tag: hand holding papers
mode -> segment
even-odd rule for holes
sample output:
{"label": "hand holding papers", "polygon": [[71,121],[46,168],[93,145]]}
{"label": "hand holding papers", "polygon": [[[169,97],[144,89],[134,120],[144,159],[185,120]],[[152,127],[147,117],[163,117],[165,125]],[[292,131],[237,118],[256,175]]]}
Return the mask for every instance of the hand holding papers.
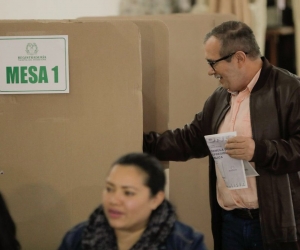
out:
{"label": "hand holding papers", "polygon": [[[236,132],[227,132],[229,133],[224,133],[212,135],[205,136],[206,141],[212,155],[215,161],[216,166],[219,170],[225,182],[226,186],[230,189],[240,189],[248,187],[247,183],[246,174],[247,172],[247,176],[254,176],[258,175],[254,169],[249,162],[237,159],[232,158],[227,154],[225,150],[225,146],[227,139],[236,136]],[[245,164],[247,170],[245,172]]]}

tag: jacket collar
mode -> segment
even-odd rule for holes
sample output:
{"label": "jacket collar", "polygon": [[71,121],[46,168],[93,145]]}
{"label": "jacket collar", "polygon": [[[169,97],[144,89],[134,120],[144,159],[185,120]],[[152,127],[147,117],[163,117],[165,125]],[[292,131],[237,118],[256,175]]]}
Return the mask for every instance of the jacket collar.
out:
{"label": "jacket collar", "polygon": [[253,93],[261,89],[267,81],[270,75],[272,68],[273,67],[265,57],[261,57],[261,59],[263,62],[263,64],[259,78],[252,91],[252,93]]}

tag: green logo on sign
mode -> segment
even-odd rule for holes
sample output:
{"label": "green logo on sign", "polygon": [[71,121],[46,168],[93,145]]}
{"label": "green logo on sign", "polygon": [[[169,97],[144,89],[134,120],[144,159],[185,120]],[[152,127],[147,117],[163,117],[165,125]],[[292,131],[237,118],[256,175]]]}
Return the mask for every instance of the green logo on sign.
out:
{"label": "green logo on sign", "polygon": [[38,48],[36,44],[34,43],[28,43],[26,47],[26,51],[28,55],[33,55],[37,54],[38,50]]}

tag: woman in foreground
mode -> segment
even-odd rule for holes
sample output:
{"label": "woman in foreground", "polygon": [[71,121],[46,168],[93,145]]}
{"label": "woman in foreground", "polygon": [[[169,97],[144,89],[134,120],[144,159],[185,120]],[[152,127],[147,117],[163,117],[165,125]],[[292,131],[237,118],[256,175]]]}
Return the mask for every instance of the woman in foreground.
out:
{"label": "woman in foreground", "polygon": [[91,215],[88,221],[80,224],[69,231],[65,236],[58,250],[85,250],[90,249],[97,250],[161,250],[165,249],[172,250],[205,250],[203,235],[195,231],[190,227],[178,221],[173,206],[165,198],[164,190],[166,179],[163,167],[157,159],[147,154],[141,153],[133,153],[123,156],[113,163],[106,179],[106,186],[103,192],[103,204],[98,207]]}

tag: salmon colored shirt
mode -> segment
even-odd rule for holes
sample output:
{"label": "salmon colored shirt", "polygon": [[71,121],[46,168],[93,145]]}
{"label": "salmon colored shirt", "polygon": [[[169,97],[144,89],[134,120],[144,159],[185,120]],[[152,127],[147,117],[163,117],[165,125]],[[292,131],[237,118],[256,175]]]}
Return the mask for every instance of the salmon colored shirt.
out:
{"label": "salmon colored shirt", "polygon": [[[222,133],[236,131],[238,136],[252,137],[252,132],[250,118],[250,110],[249,101],[251,92],[257,81],[259,77],[261,70],[259,70],[252,80],[247,86],[246,89],[238,93],[231,93],[231,108],[225,117],[219,128],[218,133]],[[258,202],[256,184],[256,177],[247,177],[248,188],[244,189],[239,189],[231,190],[227,188],[224,181],[218,168],[216,168],[217,178],[217,199],[219,204],[223,209],[227,210],[231,210],[237,208],[244,208],[253,209],[258,208]],[[255,168],[255,164],[252,162],[249,163]]]}

